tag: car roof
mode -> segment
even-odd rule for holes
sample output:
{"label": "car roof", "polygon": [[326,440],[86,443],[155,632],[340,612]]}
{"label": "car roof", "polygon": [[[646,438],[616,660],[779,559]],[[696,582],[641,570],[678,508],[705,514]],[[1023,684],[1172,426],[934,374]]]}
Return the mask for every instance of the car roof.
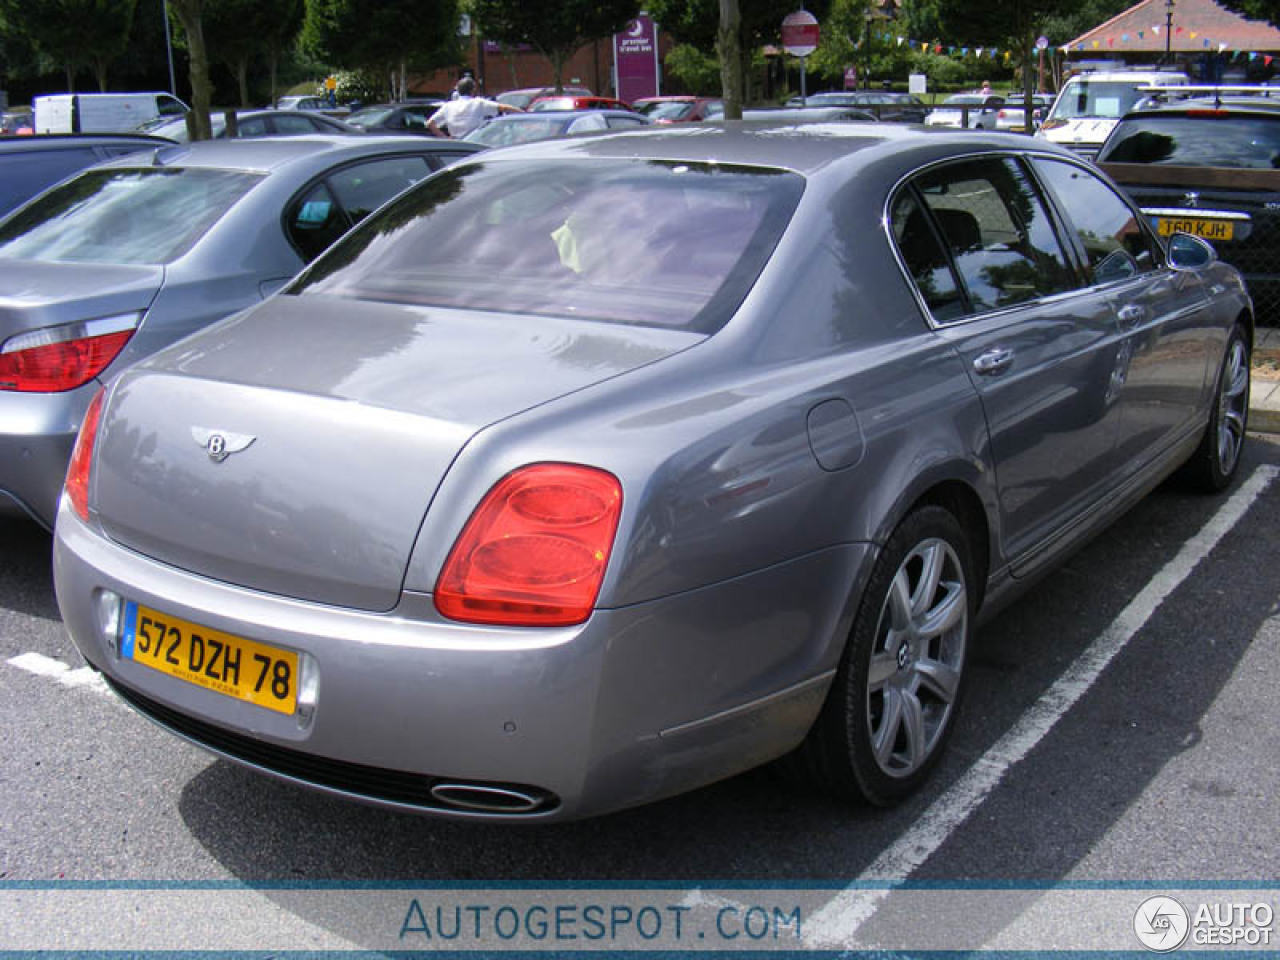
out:
{"label": "car roof", "polygon": [[[398,136],[358,136],[317,134],[299,136],[209,140],[194,143],[165,145],[152,156],[159,166],[270,172],[320,156],[342,159],[346,157],[357,158],[371,154],[403,152],[414,153],[426,152],[465,153],[476,152],[476,146],[461,141]],[[112,160],[110,166],[133,167],[139,164],[139,154]]]}
{"label": "car roof", "polygon": [[883,157],[909,152],[918,161],[920,146],[935,147],[939,158],[991,149],[1046,152],[1066,157],[1074,156],[1066,149],[1044,141],[1032,141],[1020,134],[916,125],[836,122],[828,123],[744,123],[718,120],[686,125],[651,125],[639,130],[615,132],[606,137],[551,139],[501,149],[502,159],[557,157],[580,158],[628,158],[771,167],[809,175],[854,154]]}
{"label": "car roof", "polygon": [[0,152],[8,153],[23,152],[33,152],[54,149],[70,149],[98,145],[131,145],[136,144],[145,148],[148,144],[159,147],[173,145],[174,141],[165,138],[143,134],[115,133],[102,133],[100,134],[38,134],[7,137],[0,137]]}

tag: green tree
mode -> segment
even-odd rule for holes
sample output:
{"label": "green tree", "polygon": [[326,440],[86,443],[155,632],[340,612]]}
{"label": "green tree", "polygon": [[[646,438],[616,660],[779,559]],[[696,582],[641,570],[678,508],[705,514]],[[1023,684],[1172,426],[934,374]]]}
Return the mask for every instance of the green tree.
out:
{"label": "green tree", "polygon": [[0,0],[0,14],[11,28],[20,31],[38,51],[63,67],[66,73],[68,92],[75,92],[75,74],[83,67],[92,67],[101,90],[106,90],[109,65],[124,51],[128,41],[136,0]]}
{"label": "green tree", "polygon": [[459,12],[457,0],[380,0],[375,4],[353,0],[307,0],[301,40],[308,52],[333,67],[376,72],[385,77],[398,74],[401,96],[404,88],[406,70],[411,67],[422,69],[458,62],[460,52],[458,33]]}
{"label": "green tree", "polygon": [[240,105],[247,106],[251,103],[248,85],[248,76],[251,65],[264,59],[269,62],[272,72],[271,83],[273,104],[275,100],[276,71],[281,54],[296,38],[301,26],[303,13],[303,0],[219,0],[206,7],[203,19],[205,42],[214,60],[227,66],[237,79]]}
{"label": "green tree", "polygon": [[1264,21],[1280,28],[1280,0],[1215,0],[1219,5],[1249,19]]}
{"label": "green tree", "polygon": [[554,68],[556,92],[563,91],[563,65],[586,42],[614,35],[637,15],[641,7],[639,0],[559,0],[552,4],[537,4],[522,0],[472,0],[471,8],[484,37],[509,45],[528,44],[548,59]]}
{"label": "green tree", "polygon": [[[721,25],[720,0],[646,0],[644,7],[668,34],[679,43],[687,43],[709,54],[716,52],[721,41]],[[736,0],[738,16],[738,47],[743,84],[742,99],[744,103],[751,100],[750,71],[751,60],[763,45],[780,43],[782,18],[800,6],[800,2],[779,4],[776,0]],[[831,0],[805,0],[804,7],[825,23]]]}

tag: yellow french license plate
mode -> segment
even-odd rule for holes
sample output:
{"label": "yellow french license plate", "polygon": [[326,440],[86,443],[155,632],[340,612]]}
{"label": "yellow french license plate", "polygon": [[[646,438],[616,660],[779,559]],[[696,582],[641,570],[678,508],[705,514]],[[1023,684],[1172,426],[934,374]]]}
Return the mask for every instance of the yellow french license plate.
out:
{"label": "yellow french license plate", "polygon": [[1199,218],[1159,217],[1158,233],[1163,236],[1169,236],[1176,232],[1182,232],[1213,241],[1230,241],[1233,237],[1234,224],[1227,220],[1214,220]]}
{"label": "yellow french license plate", "polygon": [[122,656],[189,683],[284,714],[293,714],[296,705],[299,667],[297,653],[204,627],[132,602],[127,602],[121,646]]}

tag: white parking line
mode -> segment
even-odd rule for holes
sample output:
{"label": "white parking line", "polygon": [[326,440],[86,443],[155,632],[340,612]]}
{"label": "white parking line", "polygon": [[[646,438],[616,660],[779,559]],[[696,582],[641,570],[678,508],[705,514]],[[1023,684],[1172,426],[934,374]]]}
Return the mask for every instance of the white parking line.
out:
{"label": "white parking line", "polygon": [[806,924],[806,940],[813,945],[853,945],[858,931],[891,892],[889,887],[907,880],[975,810],[1015,763],[1023,759],[1095,682],[1117,653],[1140,631],[1161,603],[1180,585],[1244,515],[1263,491],[1280,475],[1280,466],[1261,465],[1124,609],[1038,701],[951,788],[929,807],[915,825],[884,850],[845,891],[833,898]]}
{"label": "white parking line", "polygon": [[108,694],[109,689],[100,674],[87,666],[74,669],[61,661],[32,651],[9,659],[8,663],[33,674],[52,679],[68,688],[84,687]]}

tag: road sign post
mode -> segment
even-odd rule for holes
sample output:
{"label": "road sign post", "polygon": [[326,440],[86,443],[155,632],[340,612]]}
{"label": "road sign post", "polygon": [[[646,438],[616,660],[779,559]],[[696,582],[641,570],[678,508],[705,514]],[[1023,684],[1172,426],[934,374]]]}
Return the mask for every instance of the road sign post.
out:
{"label": "road sign post", "polygon": [[799,58],[801,63],[801,104],[806,102],[806,58],[818,48],[820,33],[819,23],[814,15],[802,9],[786,16],[782,23],[782,40],[784,51]]}

